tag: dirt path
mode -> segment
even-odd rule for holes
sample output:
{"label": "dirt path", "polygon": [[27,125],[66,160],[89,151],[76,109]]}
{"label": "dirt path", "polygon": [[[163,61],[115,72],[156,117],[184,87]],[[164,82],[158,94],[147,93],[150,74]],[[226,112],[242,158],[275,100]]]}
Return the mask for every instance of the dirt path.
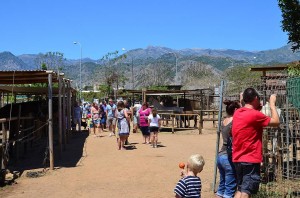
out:
{"label": "dirt path", "polygon": [[[215,152],[215,141],[216,143],[215,127],[204,131],[203,135],[198,135],[196,131],[181,131],[174,134],[167,132],[159,133],[159,142],[161,142],[161,147],[157,148],[153,148],[148,145],[142,144],[142,135],[139,133],[130,135],[130,142],[137,148],[132,150],[120,151],[116,149],[116,141],[115,137],[109,137],[108,132],[104,132],[101,138],[90,135],[86,139],[83,149],[82,155],[83,157],[76,161],[73,167],[67,162],[63,164],[60,168],[54,171],[48,171],[46,175],[38,178],[28,178],[24,172],[21,178],[17,179],[17,184],[5,187],[0,190],[0,197],[73,197],[104,197],[115,198],[119,197],[142,198],[159,198],[174,197],[173,189],[180,178],[179,173],[178,163],[182,161],[186,162],[188,157],[192,154],[199,153],[203,155],[206,163],[203,172],[200,173],[203,187],[202,192],[202,197],[213,197],[210,187],[213,180],[213,168]],[[74,135],[63,157],[67,161],[74,150],[82,149],[76,142]]]}

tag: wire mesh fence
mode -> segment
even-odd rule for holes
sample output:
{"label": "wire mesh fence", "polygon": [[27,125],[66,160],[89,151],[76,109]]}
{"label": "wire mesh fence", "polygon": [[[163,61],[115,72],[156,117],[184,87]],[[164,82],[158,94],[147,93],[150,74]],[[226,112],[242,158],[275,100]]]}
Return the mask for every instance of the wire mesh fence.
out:
{"label": "wire mesh fence", "polygon": [[280,120],[280,126],[277,128],[272,128],[268,127],[264,129],[263,138],[263,162],[261,166],[261,171],[262,181],[259,193],[256,197],[300,197],[300,121],[299,117],[300,107],[300,78],[288,78],[288,77],[285,71],[264,72],[264,76],[246,81],[237,83],[227,82],[223,90],[223,95],[224,99],[235,100],[239,100],[240,94],[244,90],[249,87],[255,88],[260,94],[263,105],[262,112],[267,115],[270,115],[269,103],[268,102],[271,94],[277,94],[276,105]]}

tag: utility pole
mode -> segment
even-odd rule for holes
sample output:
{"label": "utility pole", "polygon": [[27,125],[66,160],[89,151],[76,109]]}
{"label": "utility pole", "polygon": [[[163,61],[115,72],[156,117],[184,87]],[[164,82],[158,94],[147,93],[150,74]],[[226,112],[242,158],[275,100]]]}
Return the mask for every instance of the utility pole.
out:
{"label": "utility pole", "polygon": [[135,87],[134,86],[134,76],[133,63],[133,58],[131,58],[132,62],[132,89],[133,91]]}

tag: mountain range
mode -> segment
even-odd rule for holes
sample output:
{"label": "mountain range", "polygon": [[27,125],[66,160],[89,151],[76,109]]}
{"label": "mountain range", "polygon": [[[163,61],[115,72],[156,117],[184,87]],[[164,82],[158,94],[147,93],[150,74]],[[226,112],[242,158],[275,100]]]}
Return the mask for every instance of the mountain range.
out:
{"label": "mountain range", "polygon": [[[191,64],[197,63],[202,65],[206,65],[208,70],[213,70],[213,73],[221,73],[229,67],[240,65],[271,65],[281,63],[286,63],[298,60],[300,60],[300,53],[293,53],[289,44],[280,48],[261,51],[251,51],[227,49],[202,49],[198,48],[194,49],[189,48],[185,49],[177,50],[165,47],[153,46],[149,46],[145,49],[139,48],[131,50],[126,52],[127,58],[119,61],[117,63],[124,67],[130,65],[134,71],[138,73],[146,68],[153,68],[165,66],[167,65],[172,70],[166,80],[165,83],[172,81],[172,76],[175,77],[175,71],[174,66],[176,63],[176,71],[182,76],[183,76],[182,72],[187,72]],[[0,70],[34,70],[42,68],[37,60],[41,54],[25,54],[17,56],[14,55],[10,52],[0,52]],[[88,58],[84,58],[82,61],[82,80],[87,86],[92,84],[91,80],[96,79],[95,74],[99,73],[104,62],[100,60],[95,60]],[[78,71],[73,68],[78,66],[80,60],[68,59],[64,59],[62,64],[63,71],[68,78],[74,79],[75,83],[78,81]],[[127,71],[129,76],[129,71]]]}

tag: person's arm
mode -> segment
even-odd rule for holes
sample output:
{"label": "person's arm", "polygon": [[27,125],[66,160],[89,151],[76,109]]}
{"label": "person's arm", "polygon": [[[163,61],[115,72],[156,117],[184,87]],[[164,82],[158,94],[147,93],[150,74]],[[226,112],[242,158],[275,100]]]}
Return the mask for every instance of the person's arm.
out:
{"label": "person's arm", "polygon": [[106,117],[108,117],[108,107],[106,107],[105,114],[106,112]]}
{"label": "person's arm", "polygon": [[125,109],[124,114],[125,118],[129,124],[130,121],[130,118],[128,113]]}
{"label": "person's arm", "polygon": [[157,130],[160,130],[161,124],[161,119],[159,115],[157,115],[158,117],[158,125],[159,129]]}
{"label": "person's arm", "polygon": [[[116,110],[116,112],[115,110],[113,114],[115,118],[118,118],[118,111],[120,110]],[[125,111],[124,110],[124,112],[125,112]]]}
{"label": "person's arm", "polygon": [[270,97],[270,101],[269,101],[271,113],[271,119],[268,125],[269,126],[274,127],[278,127],[280,123],[278,113],[276,109],[275,102],[276,104],[276,95],[274,94],[273,93]]}
{"label": "person's arm", "polygon": [[128,118],[129,116],[127,111],[125,110],[124,109],[124,114],[125,118]]}

